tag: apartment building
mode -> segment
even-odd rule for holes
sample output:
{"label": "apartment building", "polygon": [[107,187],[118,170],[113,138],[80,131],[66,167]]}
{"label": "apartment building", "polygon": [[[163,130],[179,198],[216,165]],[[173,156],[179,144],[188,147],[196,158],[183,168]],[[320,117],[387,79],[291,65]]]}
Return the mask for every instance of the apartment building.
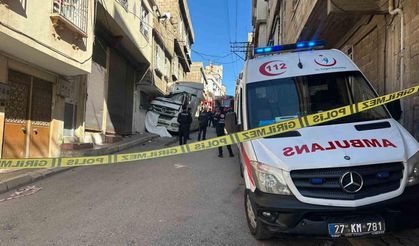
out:
{"label": "apartment building", "polygon": [[211,94],[211,92],[205,71],[204,65],[203,62],[192,62],[191,67],[191,71],[187,74],[186,81],[202,83],[204,86],[204,92],[203,90],[204,99],[202,103],[203,106],[207,106],[208,107],[213,104],[212,103],[213,99],[213,94]]}
{"label": "apartment building", "polygon": [[144,122],[149,103],[155,97],[167,94],[169,82],[185,79],[191,65],[191,46],[195,40],[187,1],[125,0],[102,0],[98,1],[82,0],[51,0],[39,1],[17,0],[15,1],[0,1],[0,153],[3,158],[59,156],[62,147],[78,144],[112,142],[122,136],[145,131]]}
{"label": "apartment building", "polygon": [[187,0],[157,0],[160,11],[165,14],[169,13],[170,17],[170,22],[173,26],[173,32],[171,33],[174,40],[174,56],[171,63],[172,67],[172,81],[181,81],[185,79],[188,72],[190,72],[190,68],[192,63],[191,56],[191,47],[195,40],[195,36],[189,11]]}
{"label": "apartment building", "polygon": [[95,8],[94,1],[83,0],[77,1],[62,0],[34,1],[21,0],[17,1],[0,1],[0,138],[1,158],[8,158],[59,156],[60,152],[60,145],[68,138],[84,138],[84,112],[86,96],[86,81],[87,75],[91,70],[92,47],[94,38],[93,32],[94,22],[93,14]]}
{"label": "apartment building", "polygon": [[149,68],[140,82],[141,96],[142,99],[139,106],[141,108],[145,111],[150,107],[149,103],[154,97],[167,95],[168,87],[169,84],[172,80],[173,69],[172,62],[175,56],[174,53],[174,28],[171,22],[171,14],[168,12],[162,12],[159,6],[153,1],[153,11],[151,12],[143,13],[143,16],[151,16],[153,25],[153,30],[149,33],[152,37],[152,44],[151,42],[152,52],[151,63]]}
{"label": "apartment building", "polygon": [[[252,21],[254,29],[254,46],[259,47],[268,45],[292,43],[301,40],[323,39],[327,42],[327,48],[336,48],[341,50],[351,57],[371,82],[381,95],[419,84],[419,20],[419,2],[414,0],[303,0],[282,1],[278,0],[253,0]],[[415,95],[403,100],[402,106],[403,110],[403,116],[401,123],[419,140],[419,96]]]}
{"label": "apartment building", "polygon": [[226,89],[224,85],[222,84],[223,74],[223,65],[217,65],[211,64],[205,67],[205,71],[208,83],[209,93],[209,94],[213,95],[214,100],[218,98],[224,97],[226,94]]}
{"label": "apartment building", "polygon": [[154,1],[103,0],[102,0],[98,4],[96,12],[95,39],[93,54],[92,71],[88,78],[88,95],[86,111],[86,142],[112,141],[122,135],[129,135],[139,131],[143,131],[145,115],[139,107],[142,98],[140,86],[140,82],[152,62],[152,49],[153,11]]}
{"label": "apartment building", "polygon": [[[149,102],[158,96],[167,95],[169,83],[184,78],[190,69],[190,53],[184,52],[179,58],[179,46],[183,50],[190,50],[190,46],[193,42],[193,33],[186,1],[184,4],[175,1],[167,6],[166,1],[144,0],[140,1],[120,0],[103,0],[98,2],[96,28],[96,37],[94,46],[92,72],[89,76],[88,99],[86,114],[86,129],[92,134],[87,134],[86,141],[95,141],[97,135],[101,135],[102,139],[112,141],[113,137],[117,138],[121,135],[127,135],[145,131],[145,115],[150,106]],[[182,22],[182,18],[186,18],[187,22]],[[183,30],[178,30],[179,26]]]}

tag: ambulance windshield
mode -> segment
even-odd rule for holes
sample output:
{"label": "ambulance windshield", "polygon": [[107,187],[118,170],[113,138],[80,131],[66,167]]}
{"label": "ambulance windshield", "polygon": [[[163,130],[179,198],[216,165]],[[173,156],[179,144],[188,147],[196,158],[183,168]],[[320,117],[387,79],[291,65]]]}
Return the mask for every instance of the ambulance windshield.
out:
{"label": "ambulance windshield", "polygon": [[[251,83],[247,85],[247,96],[249,124],[249,128],[253,128],[297,117],[320,112],[340,107],[374,98],[376,95],[363,76],[360,72],[355,71],[353,72],[346,72],[319,74],[278,79],[260,82]],[[379,107],[325,123],[326,124],[334,124],[374,120],[390,118],[383,106]]]}

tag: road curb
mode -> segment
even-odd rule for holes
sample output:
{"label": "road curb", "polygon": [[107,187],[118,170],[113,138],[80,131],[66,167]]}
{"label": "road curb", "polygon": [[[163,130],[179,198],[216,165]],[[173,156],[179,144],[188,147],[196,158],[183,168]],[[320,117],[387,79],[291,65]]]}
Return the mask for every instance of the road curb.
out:
{"label": "road curb", "polygon": [[[1,181],[0,182],[0,194],[5,193],[12,190],[20,187],[34,182],[48,177],[58,173],[73,169],[74,167],[70,167],[68,168],[59,168],[47,169],[35,170],[31,172],[24,174],[18,175],[14,177]],[[84,156],[99,155],[103,155],[112,154],[132,147],[138,144],[145,143],[158,137],[158,135],[151,135],[143,138],[138,139],[108,148],[104,149],[99,149],[96,151],[88,151],[82,154]]]}
{"label": "road curb", "polygon": [[19,175],[5,180],[0,182],[0,193],[4,193],[20,187],[31,183],[61,172],[72,169],[73,168],[53,168],[55,169],[50,169],[36,170],[32,172],[24,174]]}

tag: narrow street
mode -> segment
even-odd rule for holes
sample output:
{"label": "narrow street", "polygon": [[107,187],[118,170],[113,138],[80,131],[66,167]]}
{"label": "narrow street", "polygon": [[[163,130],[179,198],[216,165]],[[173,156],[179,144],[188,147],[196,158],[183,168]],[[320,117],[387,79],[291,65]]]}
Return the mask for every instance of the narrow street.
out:
{"label": "narrow street", "polygon": [[[415,240],[419,239],[419,231],[403,233],[397,236],[387,236],[383,239],[363,240],[343,240],[279,239],[257,242],[250,234],[247,227],[243,205],[243,181],[240,176],[237,157],[220,159],[216,157],[216,149],[182,156],[152,160],[124,165],[78,168],[67,171],[35,183],[42,190],[30,196],[26,196],[1,203],[0,218],[0,240],[2,245],[279,245],[352,245],[387,245],[386,241],[392,245],[414,245]],[[158,139],[145,145],[134,148],[128,151],[137,151],[162,147],[168,140]],[[8,197],[10,193],[0,195],[0,199]],[[212,136],[215,131],[210,127],[209,131]]]}

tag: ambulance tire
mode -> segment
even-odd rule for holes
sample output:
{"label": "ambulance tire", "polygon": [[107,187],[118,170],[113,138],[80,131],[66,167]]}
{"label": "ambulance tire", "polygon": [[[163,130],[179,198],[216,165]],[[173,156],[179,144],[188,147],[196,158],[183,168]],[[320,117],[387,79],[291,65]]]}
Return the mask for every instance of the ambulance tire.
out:
{"label": "ambulance tire", "polygon": [[250,190],[246,189],[245,190],[244,200],[246,216],[248,226],[251,233],[257,240],[266,240],[271,238],[272,236],[270,232],[265,228],[260,220],[255,215],[255,210],[249,195]]}

